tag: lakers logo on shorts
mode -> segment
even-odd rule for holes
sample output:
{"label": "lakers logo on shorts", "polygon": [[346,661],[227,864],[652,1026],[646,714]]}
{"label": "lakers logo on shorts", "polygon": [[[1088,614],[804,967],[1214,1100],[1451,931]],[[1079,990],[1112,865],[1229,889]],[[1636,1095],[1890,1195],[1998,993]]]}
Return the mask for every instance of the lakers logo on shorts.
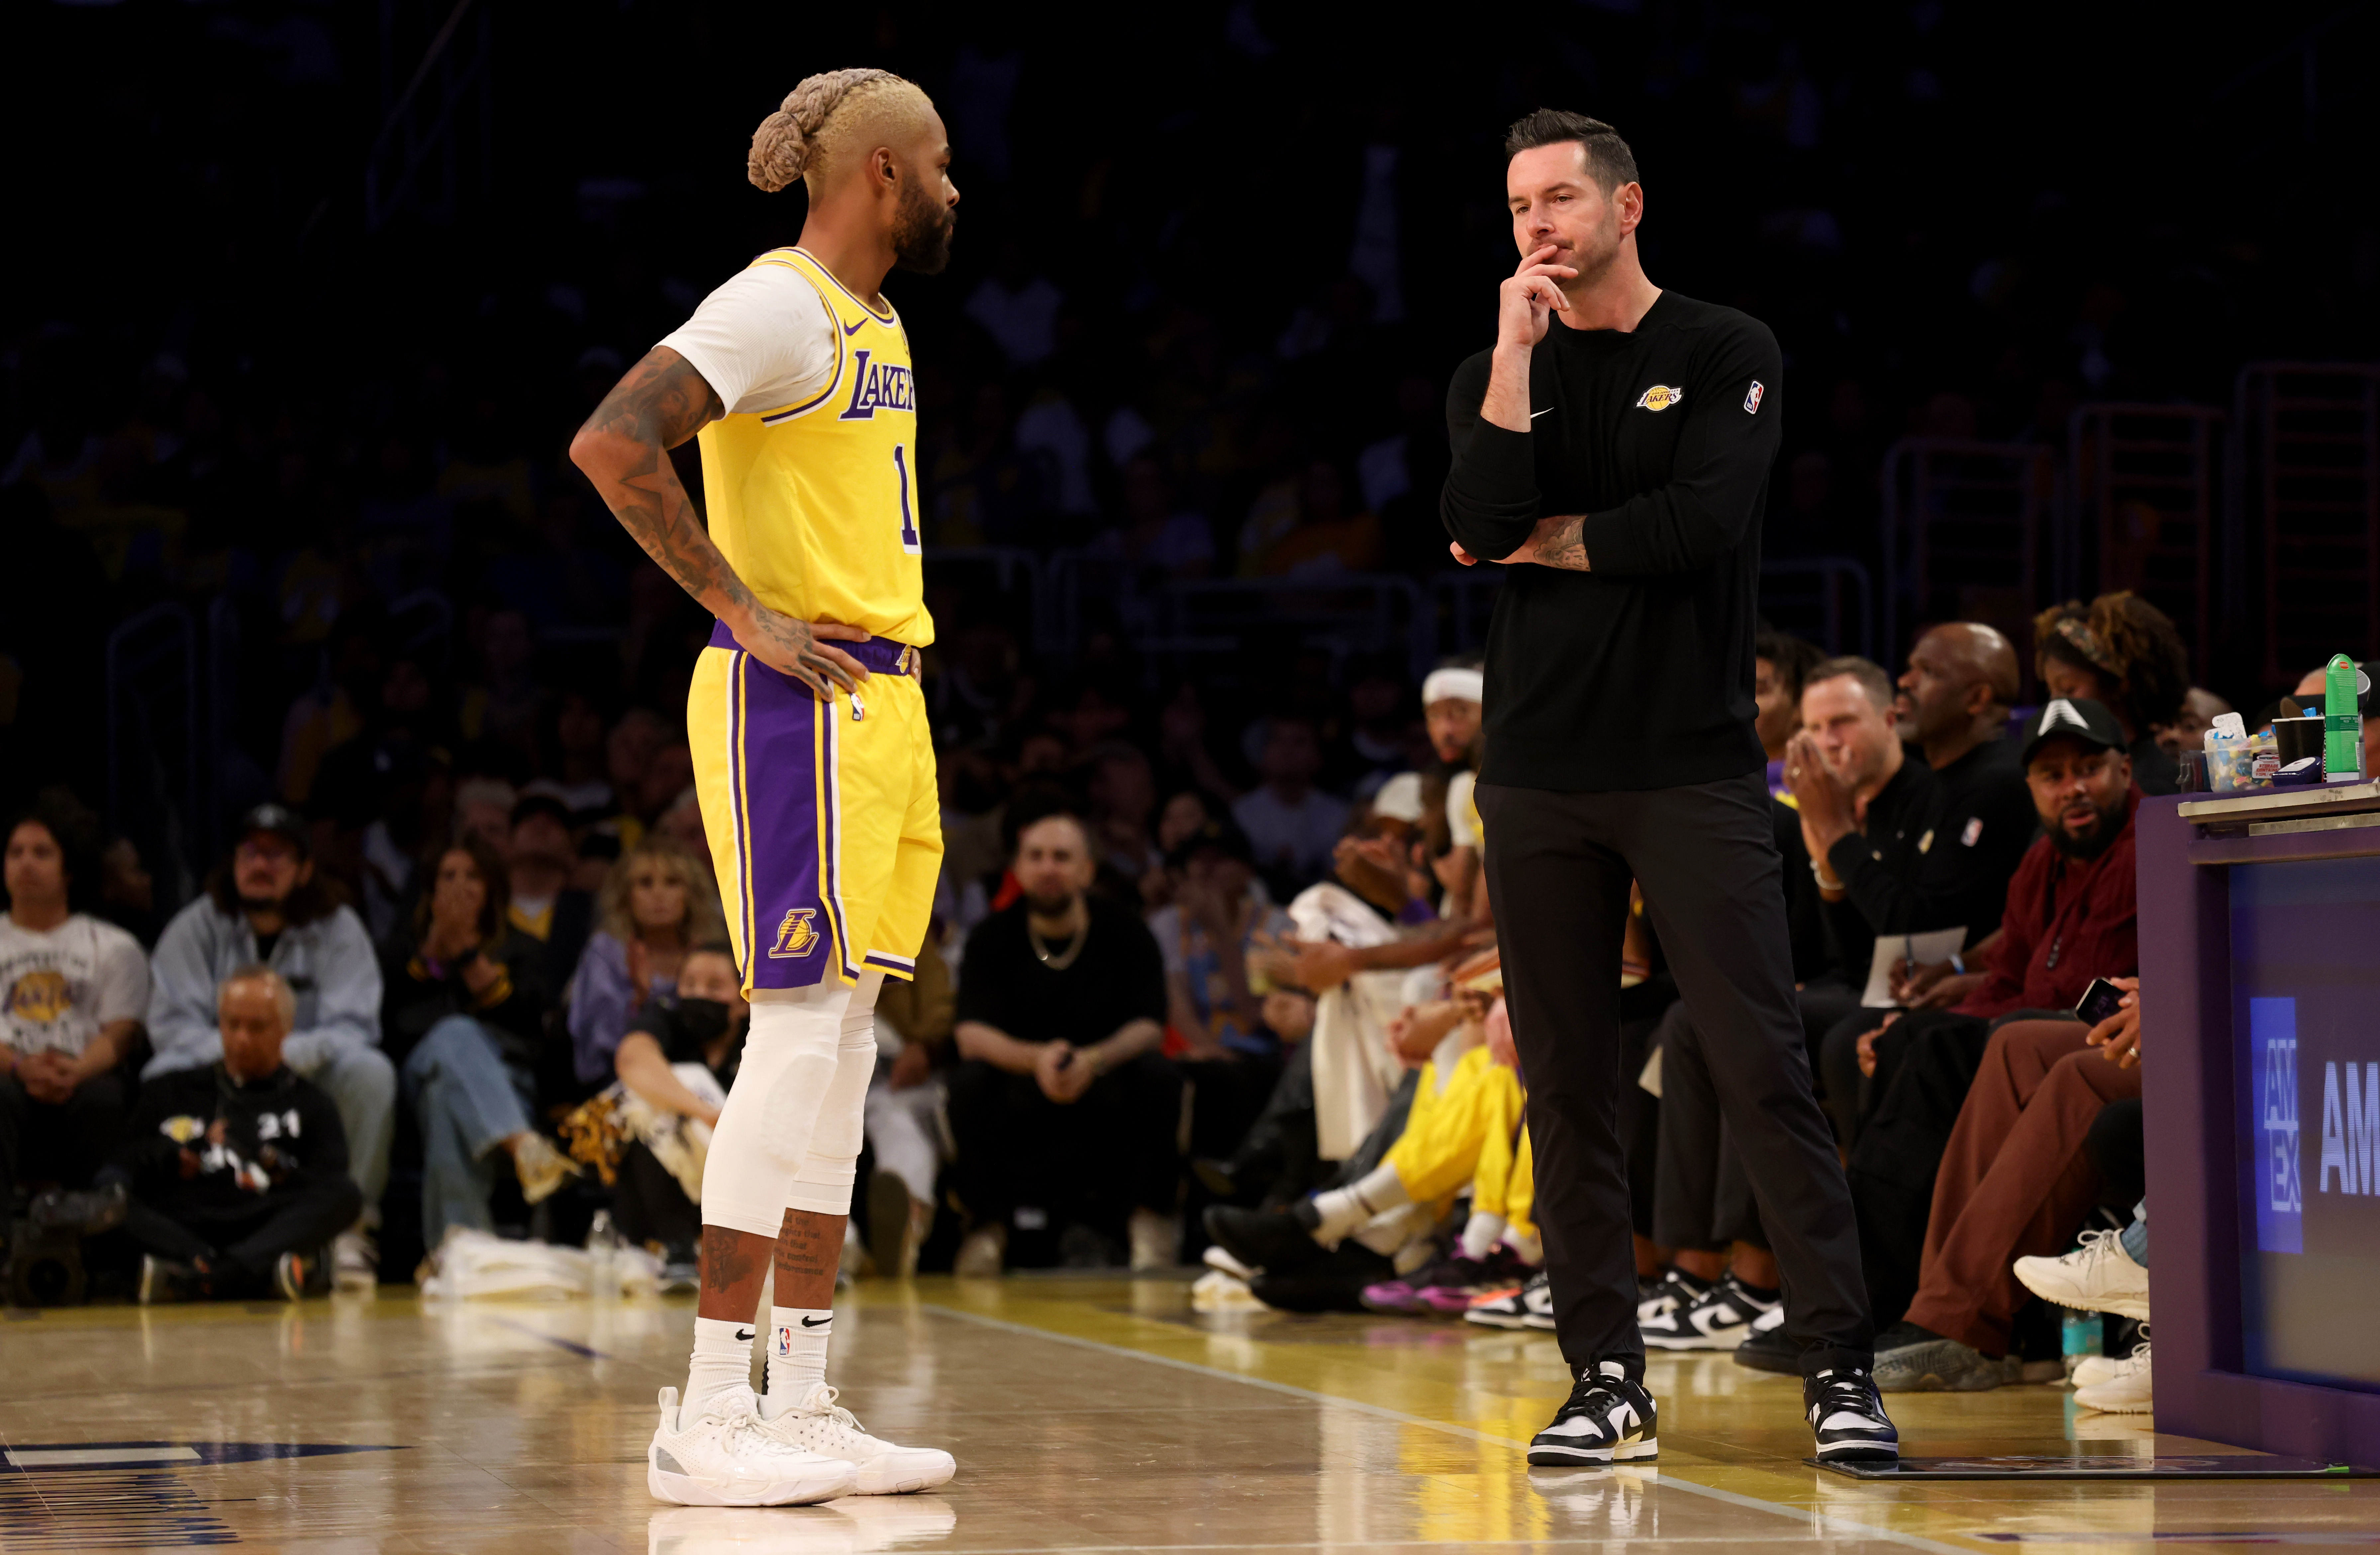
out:
{"label": "lakers logo on shorts", "polygon": [[812,922],[816,908],[795,908],[787,912],[779,927],[775,943],[769,954],[773,958],[798,958],[811,954],[821,940]]}
{"label": "lakers logo on shorts", "polygon": [[1645,391],[1634,407],[1658,412],[1681,401],[1684,395],[1682,387],[1656,384]]}
{"label": "lakers logo on shorts", "polygon": [[18,1019],[46,1024],[61,1018],[72,1009],[74,1001],[67,978],[55,968],[42,968],[24,973],[10,990],[6,1001],[7,1012]]}

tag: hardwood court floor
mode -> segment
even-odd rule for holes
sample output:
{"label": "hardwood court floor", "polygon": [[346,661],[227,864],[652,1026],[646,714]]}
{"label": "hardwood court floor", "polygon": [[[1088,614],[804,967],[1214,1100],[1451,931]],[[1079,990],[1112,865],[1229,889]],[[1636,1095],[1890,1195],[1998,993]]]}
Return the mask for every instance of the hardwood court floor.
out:
{"label": "hardwood court floor", "polygon": [[[865,1286],[842,1299],[833,1379],[870,1427],[954,1452],[961,1474],[942,1493],[765,1511],[673,1510],[648,1500],[642,1467],[657,1388],[682,1381],[691,1300],[428,1306],[402,1290],[285,1307],[92,1308],[10,1315],[0,1330],[0,1552],[238,1546],[261,1551],[663,1551],[711,1555],[880,1550],[1026,1551],[1613,1550],[1642,1540],[1721,1545],[1748,1555],[2074,1547],[2104,1551],[2250,1543],[2380,1545],[2380,1483],[1859,1484],[1805,1467],[1797,1384],[1738,1368],[1725,1356],[1656,1357],[1649,1376],[1663,1406],[1658,1469],[1531,1474],[1519,1449],[1566,1390],[1551,1337],[1385,1318],[1195,1317],[1179,1281],[1048,1278]],[[1906,1441],[1922,1453],[2202,1449],[2128,1418],[2077,1415],[2066,1391],[2037,1387],[1895,1402]]]}

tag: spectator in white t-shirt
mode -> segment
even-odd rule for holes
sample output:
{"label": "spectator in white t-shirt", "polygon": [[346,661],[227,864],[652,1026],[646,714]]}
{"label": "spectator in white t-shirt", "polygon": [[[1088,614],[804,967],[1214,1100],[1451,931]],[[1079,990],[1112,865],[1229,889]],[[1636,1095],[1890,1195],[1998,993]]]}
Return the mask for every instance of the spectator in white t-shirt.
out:
{"label": "spectator in white t-shirt", "polygon": [[1323,875],[1348,818],[1347,804],[1312,785],[1323,758],[1313,723],[1300,714],[1275,714],[1269,718],[1257,764],[1263,784],[1232,805],[1233,816],[1249,841],[1257,864],[1278,898],[1288,897]]}
{"label": "spectator in white t-shirt", "polygon": [[101,1165],[121,1125],[127,1096],[116,1068],[135,1038],[149,995],[149,962],[137,942],[122,929],[70,908],[70,894],[97,892],[96,859],[67,860],[71,826],[37,812],[18,820],[7,833],[4,858],[8,907],[0,924],[0,1207],[6,1206],[18,1182],[55,1182],[69,1189],[81,1188]]}

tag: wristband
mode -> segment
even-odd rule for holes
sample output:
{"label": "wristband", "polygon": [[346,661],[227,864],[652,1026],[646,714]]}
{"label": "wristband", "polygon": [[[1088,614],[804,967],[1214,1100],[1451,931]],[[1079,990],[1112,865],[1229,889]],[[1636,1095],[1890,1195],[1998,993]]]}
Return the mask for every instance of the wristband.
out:
{"label": "wristband", "polygon": [[1824,864],[1819,858],[1812,857],[1809,862],[1814,878],[1822,891],[1840,892],[1846,889],[1843,882],[1829,876],[1826,871]]}

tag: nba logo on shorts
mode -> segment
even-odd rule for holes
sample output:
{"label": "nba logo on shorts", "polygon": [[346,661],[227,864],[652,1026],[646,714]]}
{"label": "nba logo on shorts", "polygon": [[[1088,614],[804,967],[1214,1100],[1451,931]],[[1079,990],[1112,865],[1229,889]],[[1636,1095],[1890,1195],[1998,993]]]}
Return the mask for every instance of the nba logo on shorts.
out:
{"label": "nba logo on shorts", "polygon": [[794,1330],[788,1326],[778,1326],[774,1331],[774,1352],[780,1357],[790,1357]]}
{"label": "nba logo on shorts", "polygon": [[780,926],[775,943],[769,954],[773,958],[797,958],[808,955],[820,942],[820,937],[812,925],[816,908],[796,908],[788,911]]}
{"label": "nba logo on shorts", "polygon": [[1764,385],[1757,380],[1752,382],[1748,392],[1742,403],[1742,407],[1747,414],[1756,414],[1765,392]]}

